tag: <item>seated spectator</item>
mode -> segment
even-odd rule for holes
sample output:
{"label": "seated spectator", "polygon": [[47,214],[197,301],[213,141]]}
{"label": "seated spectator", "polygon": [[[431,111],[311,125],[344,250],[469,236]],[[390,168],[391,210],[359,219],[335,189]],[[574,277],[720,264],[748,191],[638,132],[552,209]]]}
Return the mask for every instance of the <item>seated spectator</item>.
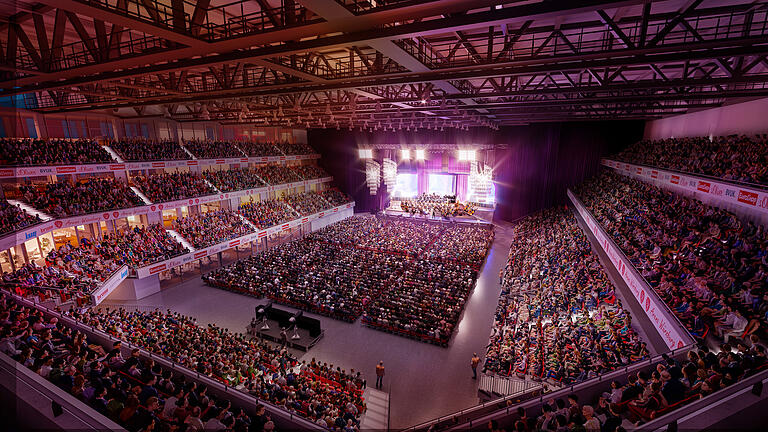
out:
{"label": "seated spectator", "polygon": [[195,248],[203,248],[242,236],[254,231],[237,213],[223,209],[188,216],[174,221],[173,227],[176,231],[187,239]]}
{"label": "seated spectator", "polygon": [[489,251],[495,234],[490,226],[483,224],[457,224],[446,230],[433,241],[423,255],[431,260],[454,261],[469,265],[478,270]]}
{"label": "seated spectator", "polygon": [[203,178],[209,182],[219,190],[223,192],[229,192],[262,187],[266,185],[258,175],[255,170],[248,168],[240,168],[242,169],[218,170],[207,170],[203,172]]}
{"label": "seated spectator", "polygon": [[148,176],[139,175],[130,179],[152,202],[159,203],[187,198],[216,194],[215,190],[211,188],[205,179],[196,174],[188,172],[179,172],[152,174]]}
{"label": "seated spectator", "polygon": [[39,216],[29,214],[25,209],[12,205],[6,199],[0,199],[0,234],[4,234],[20,230],[38,223],[42,222]]}
{"label": "seated spectator", "polygon": [[144,206],[144,203],[124,182],[110,178],[102,177],[93,177],[78,180],[74,183],[64,180],[53,183],[21,185],[18,191],[21,195],[21,199],[33,207],[55,217],[71,216],[101,212],[107,210]]}
{"label": "seated spectator", "polygon": [[134,267],[142,267],[157,261],[163,261],[187,252],[182,245],[175,240],[159,223],[145,227],[135,227],[131,230],[114,234],[104,234],[103,238],[94,245],[100,257],[109,262],[114,262]]}
{"label": "seated spectator", "polygon": [[328,190],[321,191],[320,195],[324,198],[334,207],[339,206],[352,202],[352,198],[337,189],[326,189]]}
{"label": "seated spectator", "polygon": [[237,142],[237,146],[249,157],[261,157],[278,156],[283,154],[271,143],[265,142],[245,141]]}
{"label": "seated spectator", "polygon": [[141,138],[120,138],[122,139],[109,141],[105,144],[113,149],[124,161],[145,161],[168,160],[183,160],[190,159],[189,153],[188,155],[175,140],[162,140],[158,141]]}
{"label": "seated spectator", "polygon": [[97,163],[114,161],[110,154],[99,145],[95,140],[87,139],[51,138],[47,139],[33,138],[0,138],[0,165],[48,165]]}
{"label": "seated spectator", "polygon": [[232,158],[240,158],[246,156],[238,147],[238,143],[226,141],[204,141],[197,140],[193,141],[186,141],[183,146],[198,159]]}
{"label": "seated spectator", "polygon": [[300,217],[283,199],[269,199],[255,202],[251,201],[240,205],[238,212],[245,217],[260,229],[264,229],[294,220]]}

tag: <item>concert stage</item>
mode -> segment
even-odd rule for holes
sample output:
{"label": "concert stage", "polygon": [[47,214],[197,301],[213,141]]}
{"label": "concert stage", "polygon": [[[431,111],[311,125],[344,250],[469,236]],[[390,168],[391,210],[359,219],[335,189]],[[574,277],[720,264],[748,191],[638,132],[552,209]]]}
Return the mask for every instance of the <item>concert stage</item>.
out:
{"label": "concert stage", "polygon": [[[274,306],[271,302],[255,307],[256,317],[252,323],[246,329],[248,333],[255,337],[264,339],[281,344],[285,341],[286,346],[306,352],[322,338],[324,333],[320,326],[320,321],[314,318],[307,317],[300,313],[298,315]],[[267,317],[260,317],[258,311],[263,308]],[[293,316],[295,318],[296,329],[290,320]],[[284,340],[282,332],[284,328],[286,336]],[[265,320],[268,328],[264,329]]]}

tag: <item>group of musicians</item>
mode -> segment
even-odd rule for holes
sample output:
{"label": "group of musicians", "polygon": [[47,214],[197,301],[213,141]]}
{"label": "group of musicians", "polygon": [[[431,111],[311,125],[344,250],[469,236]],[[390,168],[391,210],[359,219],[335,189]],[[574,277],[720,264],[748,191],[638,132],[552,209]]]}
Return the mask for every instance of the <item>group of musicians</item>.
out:
{"label": "group of musicians", "polygon": [[476,209],[476,203],[461,203],[457,201],[455,196],[446,196],[434,194],[421,194],[416,197],[400,200],[400,206],[403,211],[409,213],[413,216],[417,214],[422,216],[443,217],[472,216]]}

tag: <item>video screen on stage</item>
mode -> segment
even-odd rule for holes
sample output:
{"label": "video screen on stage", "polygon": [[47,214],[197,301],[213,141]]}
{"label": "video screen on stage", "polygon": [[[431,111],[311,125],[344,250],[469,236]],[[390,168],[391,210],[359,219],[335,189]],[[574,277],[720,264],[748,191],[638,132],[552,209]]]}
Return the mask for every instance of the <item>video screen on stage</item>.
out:
{"label": "video screen on stage", "polygon": [[443,196],[446,195],[454,195],[455,191],[455,175],[451,174],[444,174],[430,173],[428,176],[428,192],[431,194],[435,194]]}
{"label": "video screen on stage", "polygon": [[396,177],[396,186],[393,196],[401,198],[412,198],[418,196],[418,178],[416,173],[398,173]]}

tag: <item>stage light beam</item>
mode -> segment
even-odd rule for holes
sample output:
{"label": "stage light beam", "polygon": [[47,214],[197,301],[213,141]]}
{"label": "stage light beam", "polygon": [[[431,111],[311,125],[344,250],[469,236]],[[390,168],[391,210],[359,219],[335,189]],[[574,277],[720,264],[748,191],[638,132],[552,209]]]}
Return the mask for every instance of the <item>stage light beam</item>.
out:
{"label": "stage light beam", "polygon": [[401,149],[401,159],[404,160],[410,160],[411,156],[411,153],[409,149]]}
{"label": "stage light beam", "polygon": [[415,149],[415,158],[417,161],[421,161],[425,160],[425,150],[421,149],[417,149],[416,151]]}
{"label": "stage light beam", "polygon": [[373,157],[373,150],[371,149],[360,149],[358,150],[359,158],[362,159],[372,159]]}

